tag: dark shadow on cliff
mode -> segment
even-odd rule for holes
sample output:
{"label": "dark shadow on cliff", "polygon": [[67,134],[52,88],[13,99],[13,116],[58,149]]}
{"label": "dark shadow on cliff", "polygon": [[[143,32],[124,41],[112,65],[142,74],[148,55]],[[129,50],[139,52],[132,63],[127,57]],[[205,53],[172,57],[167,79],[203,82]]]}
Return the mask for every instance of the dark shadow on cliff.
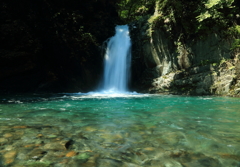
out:
{"label": "dark shadow on cliff", "polygon": [[64,0],[58,1],[53,0],[49,1],[40,1],[42,0],[32,1],[28,0],[20,1],[15,0],[9,1],[3,0],[0,4],[0,72],[0,92],[57,92],[66,91],[70,92],[77,91],[89,91],[96,85],[100,77],[102,70],[102,59],[99,46],[101,46],[102,42],[114,34],[114,29],[115,25],[118,21],[118,15],[116,11],[114,3],[105,1],[81,0],[82,1],[72,0],[68,1]]}

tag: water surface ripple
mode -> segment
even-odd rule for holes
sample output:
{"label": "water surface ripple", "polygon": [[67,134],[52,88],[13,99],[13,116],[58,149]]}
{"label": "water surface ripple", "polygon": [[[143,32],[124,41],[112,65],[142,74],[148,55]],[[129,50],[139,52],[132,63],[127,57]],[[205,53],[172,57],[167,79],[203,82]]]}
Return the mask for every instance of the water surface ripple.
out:
{"label": "water surface ripple", "polygon": [[[10,164],[16,165],[27,163],[30,161],[42,163],[48,162],[50,166],[60,166],[62,163],[66,165],[81,164],[86,166],[90,163],[94,166],[144,166],[148,167],[155,166],[194,167],[210,166],[213,167],[240,166],[240,102],[237,98],[204,96],[206,97],[191,97],[164,95],[143,95],[134,93],[126,95],[112,95],[111,97],[100,94],[93,94],[69,94],[47,95],[34,95],[30,96],[22,95],[17,96],[1,97],[0,102],[0,137],[0,154],[2,154],[3,164],[8,165],[8,159],[5,155],[10,151],[16,151],[14,159]],[[63,150],[57,148],[53,149],[52,144],[57,141],[67,140],[68,139]],[[33,157],[39,156],[31,153],[31,149],[36,149],[44,151],[44,155],[33,161]],[[63,156],[55,156],[58,152],[62,152]],[[75,152],[74,156],[69,156],[71,151]],[[32,148],[25,147],[33,143]],[[84,160],[78,160],[87,155]],[[17,138],[15,134],[20,134]],[[53,156],[56,158],[47,158]],[[27,152],[26,156],[22,155]]]}

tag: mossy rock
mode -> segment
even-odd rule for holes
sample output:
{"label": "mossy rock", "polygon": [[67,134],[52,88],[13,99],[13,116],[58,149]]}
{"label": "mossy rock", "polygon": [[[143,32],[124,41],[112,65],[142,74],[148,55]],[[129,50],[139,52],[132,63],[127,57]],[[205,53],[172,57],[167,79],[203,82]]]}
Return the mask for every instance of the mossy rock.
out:
{"label": "mossy rock", "polygon": [[51,162],[45,161],[47,162],[37,162],[33,161],[35,162],[32,161],[30,162],[28,162],[24,163],[24,166],[29,167],[50,167],[51,166]]}
{"label": "mossy rock", "polygon": [[83,154],[78,154],[80,155],[76,156],[77,159],[82,160],[89,160],[87,159],[91,156],[87,153],[81,153]]}
{"label": "mossy rock", "polygon": [[87,153],[84,153],[77,155],[76,158],[77,159],[81,161],[82,163],[87,162],[90,157],[91,156]]}

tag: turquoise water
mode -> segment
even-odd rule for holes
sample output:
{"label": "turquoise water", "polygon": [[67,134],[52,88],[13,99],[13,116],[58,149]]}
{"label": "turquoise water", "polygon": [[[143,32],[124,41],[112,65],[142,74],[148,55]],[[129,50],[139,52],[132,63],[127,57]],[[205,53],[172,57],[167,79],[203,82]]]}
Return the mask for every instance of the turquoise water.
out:
{"label": "turquoise water", "polygon": [[[94,152],[110,158],[119,160],[137,165],[154,166],[154,164],[162,164],[166,166],[233,166],[240,166],[240,101],[238,98],[222,97],[191,97],[164,95],[142,95],[136,94],[110,97],[102,95],[72,94],[59,94],[57,95],[33,95],[29,96],[23,95],[5,97],[1,97],[0,102],[0,126],[14,126],[43,127],[47,126],[56,127],[57,130],[56,135],[64,135],[63,132],[68,132],[69,137],[77,141],[79,138],[79,133],[83,134],[84,138],[88,138],[90,143],[88,147]],[[129,153],[122,156],[124,151]],[[72,148],[78,150],[78,148]]]}

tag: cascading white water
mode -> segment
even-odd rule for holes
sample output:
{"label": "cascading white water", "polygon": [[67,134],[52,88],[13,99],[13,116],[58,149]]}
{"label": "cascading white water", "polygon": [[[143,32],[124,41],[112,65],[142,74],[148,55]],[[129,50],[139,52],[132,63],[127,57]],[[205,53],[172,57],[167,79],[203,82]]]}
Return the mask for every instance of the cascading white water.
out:
{"label": "cascading white water", "polygon": [[127,86],[129,81],[130,69],[131,54],[130,50],[131,46],[131,42],[129,34],[129,30],[128,25],[123,25],[119,26],[116,26],[115,31],[116,29],[116,34],[112,37],[110,39],[107,45],[107,49],[105,54],[104,67],[104,71],[103,84],[102,91],[117,93],[123,93],[128,91],[128,87]]}

